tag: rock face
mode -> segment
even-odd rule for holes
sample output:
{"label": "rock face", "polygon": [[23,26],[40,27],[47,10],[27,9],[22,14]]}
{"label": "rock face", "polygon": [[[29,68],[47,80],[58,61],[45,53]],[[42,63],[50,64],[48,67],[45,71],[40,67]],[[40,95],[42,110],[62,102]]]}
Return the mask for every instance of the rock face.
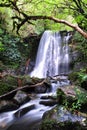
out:
{"label": "rock face", "polygon": [[20,105],[25,103],[29,101],[30,99],[28,95],[24,92],[22,91],[18,91],[14,97],[13,100],[15,103]]}

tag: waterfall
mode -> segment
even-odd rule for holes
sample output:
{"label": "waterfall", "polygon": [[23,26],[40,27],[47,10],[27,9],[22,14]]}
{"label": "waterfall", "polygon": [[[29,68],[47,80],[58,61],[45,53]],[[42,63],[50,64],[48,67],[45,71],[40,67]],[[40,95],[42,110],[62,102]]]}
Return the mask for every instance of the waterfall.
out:
{"label": "waterfall", "polygon": [[61,34],[59,32],[45,31],[42,36],[40,41],[37,53],[36,61],[34,69],[31,73],[30,76],[32,77],[34,76],[40,78],[46,78],[48,76],[53,76],[58,75],[62,73],[66,74],[67,72],[68,74],[69,68],[69,51],[68,40],[70,39],[70,35],[65,36],[61,36]]}

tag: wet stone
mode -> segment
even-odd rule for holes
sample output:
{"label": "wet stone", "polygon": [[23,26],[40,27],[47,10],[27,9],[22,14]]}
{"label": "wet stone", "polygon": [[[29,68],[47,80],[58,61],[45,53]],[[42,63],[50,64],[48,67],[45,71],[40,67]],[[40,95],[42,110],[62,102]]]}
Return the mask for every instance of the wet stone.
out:
{"label": "wet stone", "polygon": [[34,104],[25,108],[20,109],[14,114],[16,118],[20,118],[21,117],[31,110],[35,109],[35,105]]}
{"label": "wet stone", "polygon": [[17,109],[19,107],[16,103],[15,105],[12,101],[6,101],[4,100],[0,102],[0,113],[3,112],[11,111]]}
{"label": "wet stone", "polygon": [[47,106],[53,106],[57,104],[57,103],[56,99],[55,101],[53,100],[49,100],[51,101],[40,101],[39,103],[44,105]]}
{"label": "wet stone", "polygon": [[30,99],[30,98],[26,93],[22,91],[18,91],[14,97],[13,100],[15,103],[20,105],[25,103],[31,100]]}

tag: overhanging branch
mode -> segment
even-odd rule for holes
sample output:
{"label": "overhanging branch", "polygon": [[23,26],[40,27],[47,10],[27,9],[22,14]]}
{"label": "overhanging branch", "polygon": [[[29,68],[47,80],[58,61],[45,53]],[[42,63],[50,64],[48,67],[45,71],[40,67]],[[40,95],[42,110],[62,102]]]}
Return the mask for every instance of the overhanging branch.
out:
{"label": "overhanging branch", "polygon": [[[29,20],[29,21],[32,20],[45,19],[51,20],[57,23],[61,23],[66,25],[74,29],[80,33],[81,35],[87,39],[87,33],[82,30],[79,26],[72,24],[69,22],[65,20],[61,20],[57,18],[50,16],[28,16],[26,15],[25,17],[19,25],[20,27],[26,22]],[[15,19],[15,17],[11,17],[14,19]],[[18,29],[19,31],[19,28]]]}

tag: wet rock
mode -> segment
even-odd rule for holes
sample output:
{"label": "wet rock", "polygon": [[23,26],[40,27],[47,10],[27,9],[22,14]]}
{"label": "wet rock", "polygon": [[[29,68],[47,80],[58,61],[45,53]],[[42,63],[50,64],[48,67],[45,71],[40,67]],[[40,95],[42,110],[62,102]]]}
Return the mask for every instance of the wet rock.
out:
{"label": "wet rock", "polygon": [[51,84],[47,78],[45,81],[44,79],[44,82],[40,85],[35,88],[35,92],[38,93],[42,93],[49,92],[51,88]]}
{"label": "wet rock", "polygon": [[43,120],[48,119],[48,120],[51,119],[57,120],[58,116],[57,115],[57,106],[55,106],[50,110],[49,110],[44,113],[42,118]]}
{"label": "wet rock", "polygon": [[20,118],[21,117],[31,110],[34,109],[35,109],[35,105],[34,104],[25,108],[20,109],[14,114],[16,118]]}
{"label": "wet rock", "polygon": [[73,122],[69,121],[63,122],[58,122],[54,120],[47,120],[43,121],[39,130],[87,130],[87,127],[84,126],[78,122]]}
{"label": "wet rock", "polygon": [[30,98],[26,93],[22,91],[18,91],[14,97],[13,100],[15,103],[20,105],[25,103],[31,100],[30,99]]}
{"label": "wet rock", "polygon": [[72,53],[72,57],[73,61],[78,61],[76,60],[80,57],[80,53],[76,50],[75,49]]}
{"label": "wet rock", "polygon": [[41,96],[40,100],[41,99],[51,99],[55,100],[56,98],[52,96],[46,95],[45,96]]}
{"label": "wet rock", "polygon": [[47,89],[46,85],[42,84],[44,85],[38,86],[35,88],[35,93],[44,93],[48,90]]}
{"label": "wet rock", "polygon": [[17,109],[19,106],[18,105],[13,103],[12,101],[8,101],[2,100],[0,103],[0,112],[5,112]]}
{"label": "wet rock", "polygon": [[76,115],[71,113],[66,109],[63,107],[54,107],[54,108],[48,111],[43,114],[43,118],[42,118],[43,120],[41,125],[40,130],[46,130],[44,129],[49,130],[50,130],[50,128],[53,130],[87,130],[87,124],[85,123],[86,119],[86,118],[79,116],[81,115]]}
{"label": "wet rock", "polygon": [[47,106],[53,106],[57,104],[57,101],[55,100],[50,100],[48,101],[40,101],[39,103],[44,105]]}

